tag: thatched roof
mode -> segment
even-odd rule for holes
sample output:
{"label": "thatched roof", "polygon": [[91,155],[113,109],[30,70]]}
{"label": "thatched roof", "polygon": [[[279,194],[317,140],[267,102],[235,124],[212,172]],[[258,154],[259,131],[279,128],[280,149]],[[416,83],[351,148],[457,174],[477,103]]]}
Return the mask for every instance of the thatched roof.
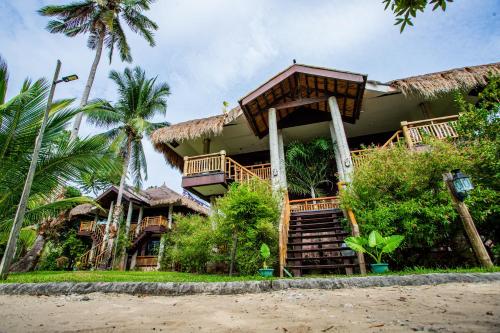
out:
{"label": "thatched roof", "polygon": [[416,76],[395,80],[388,82],[389,85],[400,90],[404,95],[412,95],[421,96],[425,98],[433,98],[441,94],[448,93],[456,90],[469,91],[473,89],[487,84],[487,79],[490,74],[496,75],[500,75],[500,62],[490,64],[460,68],[439,72]]}
{"label": "thatched roof", "polygon": [[242,112],[239,106],[226,113],[225,114],[187,121],[161,128],[152,133],[151,140],[155,149],[159,152],[163,153],[168,163],[180,169],[181,170],[183,166],[183,159],[168,145],[174,141],[179,143],[185,140],[192,140],[200,138],[217,136],[221,134],[224,126],[239,117],[242,113]]}
{"label": "thatched roof", "polygon": [[169,205],[171,204],[179,206],[183,206],[203,215],[208,215],[209,212],[208,209],[202,206],[189,198],[183,196],[172,190],[165,185],[158,187],[151,187],[142,192],[148,197],[150,207],[153,207]]}
{"label": "thatched roof", "polygon": [[77,216],[85,215],[89,215],[95,213],[97,209],[98,208],[91,204],[83,204],[76,206],[72,209],[71,209],[69,213],[69,217],[70,219]]}

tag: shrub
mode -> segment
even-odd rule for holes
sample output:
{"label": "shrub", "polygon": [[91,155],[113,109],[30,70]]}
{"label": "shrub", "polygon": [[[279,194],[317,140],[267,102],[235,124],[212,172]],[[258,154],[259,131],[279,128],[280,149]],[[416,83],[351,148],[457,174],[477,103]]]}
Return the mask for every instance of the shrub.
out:
{"label": "shrub", "polygon": [[278,251],[278,237],[279,201],[278,195],[274,195],[269,185],[259,180],[253,180],[248,184],[232,184],[227,194],[217,200],[212,218],[215,225],[215,243],[218,248],[228,249],[219,253],[220,258],[226,262],[231,263],[232,250],[235,246],[235,268],[241,275],[254,275],[261,266],[260,251],[261,243],[266,243],[271,251],[271,257],[267,262],[270,267],[277,263]]}
{"label": "shrub", "polygon": [[196,215],[189,215],[185,216],[179,215],[175,215],[175,227],[171,232],[164,235],[164,242],[165,246],[160,265],[160,270],[167,270],[173,267],[178,267],[181,271],[192,272],[205,272],[207,263],[212,259],[213,253],[213,232],[208,218]]}

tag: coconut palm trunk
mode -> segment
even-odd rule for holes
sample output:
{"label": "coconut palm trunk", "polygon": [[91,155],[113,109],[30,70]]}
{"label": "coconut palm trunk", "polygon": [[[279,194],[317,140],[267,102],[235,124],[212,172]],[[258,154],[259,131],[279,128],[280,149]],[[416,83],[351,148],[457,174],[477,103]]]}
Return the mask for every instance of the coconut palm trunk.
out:
{"label": "coconut palm trunk", "polygon": [[106,269],[113,253],[113,250],[115,246],[115,242],[118,235],[119,226],[121,217],[123,213],[123,208],[122,201],[125,184],[126,179],[130,160],[132,143],[132,139],[130,135],[127,139],[127,148],[124,155],[124,159],[122,172],[116,204],[113,212],[111,228],[106,251],[106,255],[100,268]]}
{"label": "coconut palm trunk", "polygon": [[[105,31],[101,30],[97,43],[95,55],[90,71],[80,104],[80,109],[87,105],[90,93],[95,77],[97,69],[102,53],[103,46],[104,42],[104,32]],[[72,129],[71,133],[70,140],[74,140],[78,135],[82,120],[83,116],[83,112],[80,112],[75,118]]]}

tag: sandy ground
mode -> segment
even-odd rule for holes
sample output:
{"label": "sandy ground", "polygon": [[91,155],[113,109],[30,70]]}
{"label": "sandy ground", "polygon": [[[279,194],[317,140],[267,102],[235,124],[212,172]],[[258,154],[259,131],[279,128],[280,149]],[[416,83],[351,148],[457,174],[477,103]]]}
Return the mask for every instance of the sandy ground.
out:
{"label": "sandy ground", "polygon": [[393,287],[362,289],[324,290],[291,290],[268,293],[224,296],[203,295],[172,297],[139,297],[123,295],[107,295],[99,294],[45,297],[21,296],[0,296],[0,332],[144,332],[148,331],[179,332],[411,332],[415,331],[438,332],[500,332],[500,282],[484,284],[451,284],[435,286],[409,287]]}

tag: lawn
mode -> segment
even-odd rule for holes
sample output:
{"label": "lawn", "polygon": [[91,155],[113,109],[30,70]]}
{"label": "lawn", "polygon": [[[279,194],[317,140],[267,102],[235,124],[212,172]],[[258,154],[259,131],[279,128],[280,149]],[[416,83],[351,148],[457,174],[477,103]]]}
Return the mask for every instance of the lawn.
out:
{"label": "lawn", "polygon": [[[74,272],[58,271],[38,271],[27,273],[11,273],[6,281],[0,281],[0,283],[33,283],[56,282],[221,282],[262,280],[265,279],[258,276],[235,276],[231,277],[223,275],[195,274],[190,273],[170,272],[110,271],[78,271]],[[392,275],[406,275],[417,274],[440,273],[471,273],[494,272],[500,272],[500,266],[496,266],[490,269],[480,268],[434,269],[418,268],[386,273]],[[310,275],[306,277],[324,278],[341,277],[347,277],[344,275]],[[376,274],[368,274],[372,276]]]}

